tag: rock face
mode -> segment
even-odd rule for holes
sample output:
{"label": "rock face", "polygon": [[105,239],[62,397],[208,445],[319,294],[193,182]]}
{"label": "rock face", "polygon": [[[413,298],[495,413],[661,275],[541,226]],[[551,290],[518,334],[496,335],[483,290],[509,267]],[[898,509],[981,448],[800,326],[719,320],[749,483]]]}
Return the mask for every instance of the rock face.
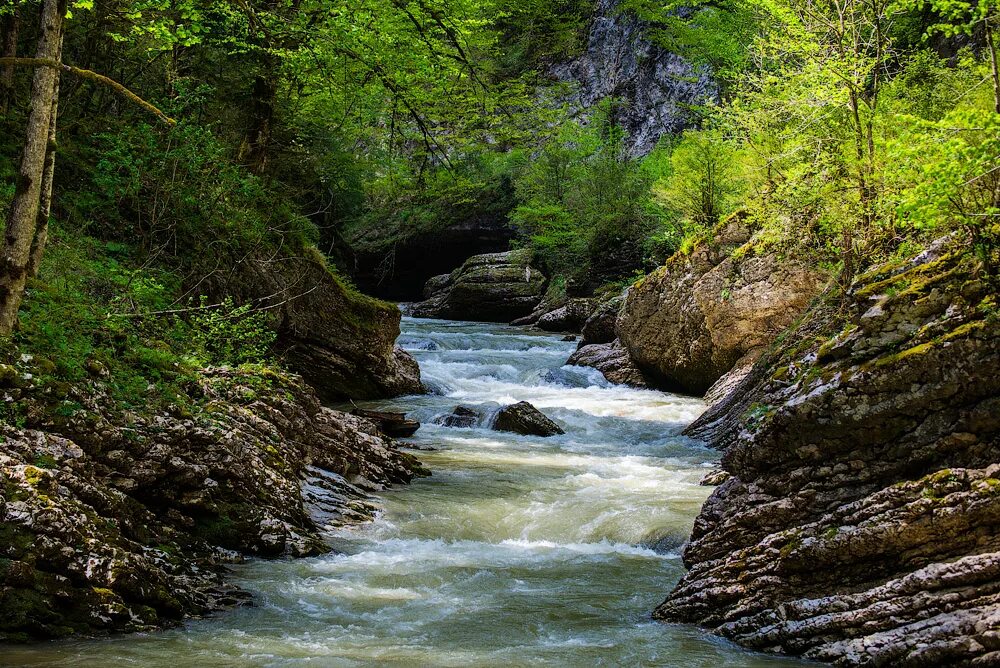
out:
{"label": "rock face", "polygon": [[689,254],[677,254],[663,266],[634,285],[628,292],[617,325],[618,335],[636,365],[653,381],[665,388],[702,395],[724,374],[737,365],[749,363],[805,310],[811,300],[822,291],[827,278],[792,257],[780,257],[772,251],[759,256],[755,253],[750,231],[737,217],[715,230],[712,242],[701,243]]}
{"label": "rock face", "polygon": [[564,430],[557,424],[542,413],[530,403],[522,401],[518,403],[503,407],[497,414],[491,428],[500,431],[512,432],[524,435],[547,436],[565,434]]}
{"label": "rock face", "polygon": [[547,280],[540,270],[531,266],[531,251],[525,249],[507,252],[473,256],[446,278],[438,276],[427,282],[432,294],[427,300],[413,306],[412,314],[419,317],[460,319],[493,322],[508,322],[529,315],[544,296]]}
{"label": "rock face", "polygon": [[594,311],[597,306],[597,300],[592,298],[575,298],[567,301],[565,305],[541,315],[535,325],[540,329],[551,332],[580,332],[584,324]]}
{"label": "rock face", "polygon": [[625,300],[625,295],[621,295],[602,303],[591,313],[581,328],[581,347],[585,345],[612,343],[617,339],[617,322],[620,312]]}
{"label": "rock face", "polygon": [[571,62],[555,66],[551,71],[558,80],[576,83],[577,90],[571,102],[583,110],[590,109],[603,99],[612,97],[626,102],[617,122],[627,131],[629,153],[634,157],[648,154],[664,134],[681,132],[695,120],[691,109],[718,99],[718,90],[707,69],[691,65],[681,57],[653,44],[647,37],[647,26],[633,15],[622,11],[620,0],[598,0],[585,52]]}
{"label": "rock face", "polygon": [[367,420],[321,407],[314,392],[298,378],[272,373],[261,375],[220,369],[206,372],[192,392],[203,398],[196,414],[105,416],[110,401],[94,389],[73,388],[71,398],[83,406],[68,417],[44,417],[50,413],[27,411],[32,428],[0,427],[0,640],[19,640],[158,627],[247,600],[247,595],[222,581],[223,566],[243,553],[264,556],[303,556],[328,550],[319,534],[324,527],[367,518],[374,512],[366,493],[410,480],[421,467]]}
{"label": "rock face", "polygon": [[199,289],[218,296],[230,296],[240,303],[257,303],[263,306],[277,306],[269,311],[274,315],[279,333],[278,346],[283,353],[286,362],[310,382],[325,400],[381,398],[422,392],[418,365],[409,355],[393,345],[399,334],[400,313],[396,307],[352,291],[331,273],[322,257],[303,251],[307,256],[275,260],[250,257],[241,261],[229,272],[211,275]]}
{"label": "rock face", "polygon": [[705,503],[683,557],[690,571],[655,613],[661,619],[702,624],[751,648],[797,654],[845,665],[904,666],[997,665],[1000,661],[1000,382],[1000,324],[995,317],[996,293],[974,270],[974,263],[953,245],[943,245],[906,264],[886,266],[859,278],[845,296],[831,291],[778,346],[761,358],[737,387],[693,428],[724,450],[723,467],[731,475]]}

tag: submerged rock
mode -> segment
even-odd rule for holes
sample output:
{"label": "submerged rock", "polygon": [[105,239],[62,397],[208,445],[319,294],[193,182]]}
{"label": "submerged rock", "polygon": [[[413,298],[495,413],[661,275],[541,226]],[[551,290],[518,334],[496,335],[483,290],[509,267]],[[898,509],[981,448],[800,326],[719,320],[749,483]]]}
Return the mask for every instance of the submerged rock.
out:
{"label": "submerged rock", "polygon": [[544,296],[547,280],[543,273],[531,265],[532,254],[529,249],[473,256],[445,279],[439,276],[432,278],[427,287],[432,296],[412,306],[411,313],[417,317],[446,318],[493,322],[508,322],[530,314]]}
{"label": "submerged rock", "polygon": [[791,653],[844,665],[924,666],[996,665],[1000,656],[1000,409],[1000,322],[992,315],[997,293],[975,270],[973,260],[955,245],[939,247],[910,263],[889,264],[859,278],[845,296],[831,291],[784,340],[788,342],[758,360],[745,377],[689,430],[725,450],[722,467],[732,476],[716,489],[698,517],[683,559],[690,570],[654,614],[660,619],[701,624],[750,648]]}
{"label": "submerged rock", "polygon": [[268,371],[265,377],[249,372],[218,369],[205,371],[192,391],[203,400],[197,414],[105,414],[113,404],[94,383],[71,389],[73,400],[83,406],[71,418],[32,408],[32,397],[20,397],[33,424],[23,429],[0,424],[0,630],[0,640],[24,640],[87,633],[134,631],[167,625],[247,600],[247,595],[224,581],[225,564],[246,554],[270,557],[312,555],[329,550],[320,535],[323,528],[370,517],[373,511],[364,498],[368,493],[408,481],[423,469],[415,459],[403,453],[368,420],[322,407],[313,391],[298,378]]}
{"label": "submerged rock", "polygon": [[512,432],[524,435],[547,436],[565,434],[564,430],[557,424],[528,402],[524,401],[501,408],[497,414],[491,428],[500,431]]}
{"label": "submerged rock", "polygon": [[700,243],[690,254],[676,254],[665,265],[635,284],[628,292],[617,323],[617,332],[634,363],[652,380],[662,387],[702,395],[725,374],[736,366],[749,364],[787,327],[791,325],[826,284],[826,277],[793,257],[780,256],[775,252],[756,253],[750,230],[737,216],[716,229],[711,242]]}
{"label": "submerged rock", "polygon": [[479,411],[465,406],[458,406],[449,414],[441,417],[435,420],[436,423],[446,427],[467,428],[476,426],[483,417]]}

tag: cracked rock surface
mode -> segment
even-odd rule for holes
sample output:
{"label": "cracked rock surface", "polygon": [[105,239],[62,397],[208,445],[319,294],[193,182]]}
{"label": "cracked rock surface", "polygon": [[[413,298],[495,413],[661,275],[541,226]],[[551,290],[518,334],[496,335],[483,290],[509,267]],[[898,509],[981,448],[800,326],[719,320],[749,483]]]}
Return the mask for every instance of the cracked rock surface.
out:
{"label": "cracked rock surface", "polygon": [[689,571],[654,614],[662,620],[699,623],[748,647],[847,665],[898,666],[1000,665],[1000,376],[1000,323],[996,316],[996,292],[954,241],[944,241],[911,261],[887,265],[858,278],[846,294],[829,291],[800,323],[756,361],[752,369],[688,431],[724,450],[722,483],[705,504],[683,555]]}
{"label": "cracked rock surface", "polygon": [[110,401],[93,385],[72,389],[81,407],[70,417],[28,414],[29,429],[0,424],[0,636],[0,640],[23,640],[87,633],[134,631],[162,626],[246,601],[247,595],[224,581],[225,567],[245,554],[269,557],[312,555],[328,550],[321,536],[323,528],[370,518],[374,509],[366,496],[391,484],[408,482],[421,467],[367,420],[321,406],[314,392],[297,377],[272,372],[254,373],[221,368],[205,370],[190,392],[201,397],[199,414],[104,415]]}

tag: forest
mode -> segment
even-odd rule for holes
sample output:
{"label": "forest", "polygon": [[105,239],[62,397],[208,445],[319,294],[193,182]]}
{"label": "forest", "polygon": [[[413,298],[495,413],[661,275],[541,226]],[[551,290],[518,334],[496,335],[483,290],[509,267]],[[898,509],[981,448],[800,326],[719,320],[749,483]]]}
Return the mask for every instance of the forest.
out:
{"label": "forest", "polygon": [[[400,517],[426,502],[430,518],[459,513],[441,533],[452,554],[471,540],[497,548],[519,540],[611,550],[615,560],[648,559],[641,568],[571,570],[561,557],[531,567],[597,591],[635,589],[638,612],[669,623],[653,631],[618,628],[636,609],[607,605],[609,648],[548,656],[543,620],[518,655],[498,634],[472,638],[484,654],[461,660],[448,652],[462,637],[417,636],[407,648],[324,641],[333,654],[275,652],[401,665],[594,665],[768,665],[774,652],[851,665],[986,665],[999,661],[998,501],[1000,312],[1000,1],[990,0],[0,0],[0,374],[0,644],[159,629],[269,595],[225,574],[246,555],[268,558],[360,552],[357,534],[330,545],[329,528]],[[530,438],[554,434],[552,460],[516,465],[511,491],[463,486],[448,498],[512,499],[498,510],[438,510],[432,486],[498,463],[489,440],[474,453],[466,440],[512,431],[515,462]],[[142,645],[140,660],[234,661],[253,653],[237,646],[198,656],[174,645]],[[551,466],[579,467],[608,484],[586,492],[538,479]],[[736,643],[719,648],[699,636],[669,635],[670,623],[705,628]],[[28,643],[15,665],[67,660],[76,650],[33,651]],[[402,412],[422,423],[414,445],[393,440]],[[95,665],[133,650],[114,644],[80,650]],[[505,596],[531,578],[504,561],[510,581],[495,587]],[[383,593],[398,585],[365,564],[366,584]],[[623,448],[614,463],[578,463],[603,456],[599,442]],[[505,411],[528,400],[530,412],[503,428]],[[521,503],[543,514],[516,530]],[[606,471],[645,467],[623,483]],[[517,619],[517,605],[496,603],[504,620]],[[563,637],[587,626],[579,609]],[[379,493],[434,472],[404,492]],[[699,486],[692,476],[702,466],[716,470]],[[622,488],[646,490],[616,506]],[[538,511],[567,502],[557,519]],[[533,497],[546,484],[564,495]]]}

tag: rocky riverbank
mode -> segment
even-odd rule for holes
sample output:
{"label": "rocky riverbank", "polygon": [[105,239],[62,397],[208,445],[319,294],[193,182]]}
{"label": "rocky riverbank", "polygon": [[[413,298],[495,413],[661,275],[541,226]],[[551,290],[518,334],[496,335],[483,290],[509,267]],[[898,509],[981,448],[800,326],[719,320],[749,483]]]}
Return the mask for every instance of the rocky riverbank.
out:
{"label": "rocky riverbank", "polygon": [[295,376],[264,369],[207,369],[188,388],[191,401],[183,408],[159,414],[115,413],[99,379],[69,388],[67,397],[79,407],[63,415],[46,409],[46,389],[33,386],[30,372],[5,366],[6,401],[20,401],[28,428],[3,425],[0,457],[0,640],[12,641],[155,628],[246,601],[247,595],[225,582],[226,565],[248,554],[269,557],[312,555],[328,550],[321,536],[323,528],[370,518],[374,510],[366,495],[425,472],[421,466],[367,420],[321,406],[314,391]]}
{"label": "rocky riverbank", "polygon": [[857,279],[846,295],[833,288],[753,366],[749,373],[688,431],[723,449],[723,466],[729,477],[705,504],[683,556],[689,572],[655,613],[659,619],[702,624],[748,647],[851,665],[917,666],[994,665],[1000,661],[1000,578],[1000,456],[1000,321],[997,317],[996,293],[958,241],[944,241],[912,261],[884,266]]}

